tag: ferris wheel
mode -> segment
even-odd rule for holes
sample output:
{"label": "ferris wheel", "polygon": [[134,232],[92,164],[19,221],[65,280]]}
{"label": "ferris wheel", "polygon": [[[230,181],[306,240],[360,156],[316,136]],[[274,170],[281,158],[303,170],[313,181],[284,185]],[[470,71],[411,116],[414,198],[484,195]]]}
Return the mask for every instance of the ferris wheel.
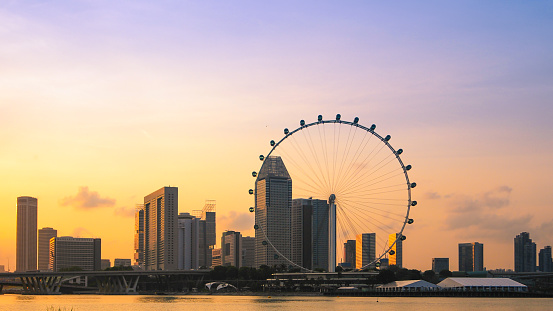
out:
{"label": "ferris wheel", "polygon": [[309,271],[319,267],[332,273],[337,265],[349,266],[356,270],[377,267],[390,257],[397,255],[395,250],[406,238],[403,232],[406,226],[415,222],[409,217],[410,209],[418,203],[411,199],[411,191],[417,184],[410,181],[408,175],[411,165],[405,165],[400,157],[403,149],[395,149],[390,145],[391,135],[382,136],[375,132],[376,126],[364,127],[356,116],[352,122],[342,120],[339,113],[334,120],[324,120],[320,114],[316,122],[308,123],[301,119],[298,129],[284,129],[284,137],[277,141],[270,140],[271,148],[267,155],[260,155],[259,159],[263,162],[259,171],[251,173],[256,179],[256,188],[248,193],[256,195],[256,206],[249,209],[256,214],[256,258],[269,258],[273,264],[280,262]]}

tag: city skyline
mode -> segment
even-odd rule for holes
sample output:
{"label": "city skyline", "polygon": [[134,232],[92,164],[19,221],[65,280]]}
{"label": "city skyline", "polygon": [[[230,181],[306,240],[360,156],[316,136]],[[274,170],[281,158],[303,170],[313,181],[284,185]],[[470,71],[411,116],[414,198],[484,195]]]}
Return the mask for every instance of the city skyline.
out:
{"label": "city skyline", "polygon": [[246,210],[255,204],[247,191],[255,186],[250,172],[260,170],[259,154],[267,154],[270,140],[281,138],[283,129],[299,127],[299,120],[315,121],[319,114],[330,120],[339,112],[346,121],[359,117],[362,124],[377,124],[379,133],[391,134],[393,145],[404,149],[403,159],[414,166],[409,176],[419,184],[412,197],[420,203],[411,210],[416,223],[406,228],[403,256],[405,267],[427,270],[433,257],[449,257],[451,267],[457,267],[457,244],[464,241],[478,241],[486,245],[485,267],[513,269],[513,236],[528,231],[539,248],[553,244],[553,212],[548,206],[553,197],[547,186],[553,150],[551,116],[553,46],[549,4],[488,2],[379,4],[373,3],[314,3],[233,4],[69,3],[62,2],[45,4],[5,2],[0,7],[2,50],[0,81],[0,130],[4,133],[0,161],[4,178],[0,200],[5,214],[0,221],[0,265],[16,270],[16,197],[29,196],[39,199],[38,228],[55,227],[59,236],[101,237],[103,258],[133,258],[134,208],[150,190],[169,185],[180,187],[179,213],[201,209],[206,199],[218,200],[217,238],[227,229],[253,237],[253,215]]}

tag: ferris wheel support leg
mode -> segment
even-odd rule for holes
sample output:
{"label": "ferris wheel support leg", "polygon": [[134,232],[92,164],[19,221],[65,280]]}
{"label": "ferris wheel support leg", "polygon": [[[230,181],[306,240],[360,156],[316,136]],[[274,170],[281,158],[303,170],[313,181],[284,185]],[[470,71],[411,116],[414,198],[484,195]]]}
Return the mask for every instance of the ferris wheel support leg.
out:
{"label": "ferris wheel support leg", "polygon": [[336,268],[336,207],[335,203],[331,201],[329,205],[329,216],[328,231],[329,237],[328,242],[329,240],[328,251],[328,272],[335,272]]}

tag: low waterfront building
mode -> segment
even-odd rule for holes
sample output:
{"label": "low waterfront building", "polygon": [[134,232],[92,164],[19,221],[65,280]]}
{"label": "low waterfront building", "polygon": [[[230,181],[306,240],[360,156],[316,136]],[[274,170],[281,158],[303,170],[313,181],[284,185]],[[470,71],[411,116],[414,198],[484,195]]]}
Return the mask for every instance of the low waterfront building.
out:
{"label": "low waterfront building", "polygon": [[437,284],[439,286],[444,289],[448,289],[460,291],[499,292],[524,292],[528,291],[527,286],[508,278],[462,278],[450,277]]}
{"label": "low waterfront building", "polygon": [[438,285],[422,280],[407,280],[405,281],[396,281],[379,286],[376,289],[376,291],[383,292],[404,292],[437,291],[441,289]]}

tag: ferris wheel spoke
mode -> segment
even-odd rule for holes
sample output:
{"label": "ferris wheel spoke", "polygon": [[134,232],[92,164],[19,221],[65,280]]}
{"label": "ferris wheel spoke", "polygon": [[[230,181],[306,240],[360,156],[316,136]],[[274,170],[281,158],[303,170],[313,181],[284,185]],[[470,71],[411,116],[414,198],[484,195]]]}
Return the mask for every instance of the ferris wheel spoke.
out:
{"label": "ferris wheel spoke", "polygon": [[[306,143],[309,147],[312,155],[316,162],[318,169],[319,172],[322,172],[322,168],[321,163],[320,163],[318,154],[316,151],[316,147],[311,136],[310,130],[305,128],[307,135],[304,135],[304,136]],[[322,177],[325,185],[328,185],[329,190],[330,189],[330,185],[329,181],[327,181],[325,176],[324,174],[320,174]],[[306,139],[309,138],[309,141]]]}
{"label": "ferris wheel spoke", "polygon": [[370,135],[368,140],[365,142],[368,132],[364,130],[364,134],[363,138],[360,143],[359,143],[356,151],[345,171],[343,180],[339,182],[338,187],[340,189],[343,182],[347,181],[346,177],[350,175],[349,174],[354,165],[357,161],[366,147],[369,142],[370,142],[373,135]]}
{"label": "ferris wheel spoke", "polygon": [[[323,148],[322,152],[324,156],[325,162],[326,173],[329,187],[329,189],[331,189],[331,185],[330,180],[331,180],[329,166],[328,151],[326,134],[326,130],[324,124],[321,127],[317,126],[317,127],[319,131],[319,137],[321,141],[321,147]],[[321,129],[322,127],[323,135],[325,137],[321,137]]]}
{"label": "ferris wheel spoke", "polygon": [[[366,209],[376,210],[385,213],[383,214],[374,212],[370,212],[384,217],[395,220],[403,220],[405,219],[405,215],[399,214],[389,211],[389,209],[385,209],[385,207],[380,208],[376,207],[373,205],[364,204],[349,200],[345,199],[341,199],[340,202],[346,203],[350,205],[351,207],[361,211],[365,211],[368,212]],[[398,217],[392,218],[394,217],[390,217],[387,215],[393,215]]]}
{"label": "ferris wheel spoke", "polygon": [[[324,189],[324,184],[321,183],[319,178],[316,179],[319,179],[317,181],[311,177],[314,175],[317,177],[317,174],[314,174],[311,172],[306,172],[304,169],[306,166],[296,163],[293,156],[291,156],[285,151],[287,150],[281,150],[281,152],[286,158],[288,162],[288,158],[294,166],[300,171],[301,171],[302,175],[307,177],[313,184],[317,185],[317,188]],[[309,168],[309,166],[306,167]]]}
{"label": "ferris wheel spoke", "polygon": [[[363,178],[367,178],[373,175],[373,174],[381,169],[391,162],[391,161],[395,159],[396,158],[391,158],[384,166],[377,168],[379,169],[373,168],[369,170],[365,170],[361,175],[356,178],[351,178],[347,184],[343,187],[346,188],[351,187],[360,182],[364,180]],[[400,171],[396,168],[394,168],[392,172],[391,170],[390,173],[396,171]],[[401,169],[401,173],[405,173],[402,171]]]}
{"label": "ferris wheel spoke", "polygon": [[[318,192],[324,192],[324,188],[311,177],[311,174],[307,174],[303,169],[302,166],[298,165],[293,159],[293,157],[287,157],[287,162],[292,164],[295,168],[301,172],[303,176],[307,176],[307,178],[313,183],[302,182],[302,179],[301,179],[296,175],[291,174],[291,178],[293,175],[293,179],[300,180],[301,185],[302,184],[307,184],[314,188]],[[288,155],[284,152],[281,152],[286,156]],[[319,187],[318,188],[313,186],[313,185],[317,185]]]}
{"label": "ferris wheel spoke", "polygon": [[[386,177],[388,178],[379,178],[383,176],[377,177],[380,179],[367,180],[369,181],[363,182],[359,182],[354,185],[355,186],[349,187],[347,191],[341,193],[349,193],[359,191],[359,189],[364,189],[387,181],[393,178],[403,175],[403,173],[396,173],[398,174],[391,176]],[[405,184],[402,186],[406,186]]]}
{"label": "ferris wheel spoke", "polygon": [[[349,156],[349,150],[351,149],[351,145],[353,142],[355,138],[356,131],[353,132],[353,136],[352,137],[351,133],[353,129],[353,126],[350,126],[348,133],[348,135],[340,164],[338,174],[337,183],[336,187],[338,188],[338,184],[339,186],[344,171],[343,167],[345,163]],[[350,139],[351,136],[351,141]]]}
{"label": "ferris wheel spoke", "polygon": [[[365,171],[366,167],[369,165],[373,158],[377,156],[385,146],[386,145],[382,145],[375,154],[374,152],[376,148],[376,147],[371,150],[371,151],[367,157],[362,161],[358,168],[351,177],[350,180],[354,180],[359,179],[365,175],[363,174],[359,177],[357,176],[361,173],[359,172]],[[373,155],[372,157],[370,156]]]}
{"label": "ferris wheel spoke", "polygon": [[305,155],[303,151],[299,146],[295,140],[294,136],[291,136],[291,144],[303,160],[308,168],[309,168],[311,172],[317,179],[319,184],[323,186],[322,188],[324,188],[324,182],[323,184],[321,180],[320,181],[319,174],[317,174],[315,168],[314,170],[310,162]]}
{"label": "ferris wheel spoke", "polygon": [[[375,218],[372,218],[365,214],[367,211],[364,209],[357,208],[347,203],[343,202],[340,203],[344,205],[345,206],[349,206],[348,211],[353,214],[359,219],[364,220],[371,223],[372,224],[376,227],[385,232],[389,229],[390,230],[395,230],[395,229]],[[378,215],[393,220],[397,220],[389,217],[385,217],[384,215]],[[383,227],[388,228],[386,230],[382,227],[380,226],[385,226]],[[371,212],[377,214],[379,213]]]}

